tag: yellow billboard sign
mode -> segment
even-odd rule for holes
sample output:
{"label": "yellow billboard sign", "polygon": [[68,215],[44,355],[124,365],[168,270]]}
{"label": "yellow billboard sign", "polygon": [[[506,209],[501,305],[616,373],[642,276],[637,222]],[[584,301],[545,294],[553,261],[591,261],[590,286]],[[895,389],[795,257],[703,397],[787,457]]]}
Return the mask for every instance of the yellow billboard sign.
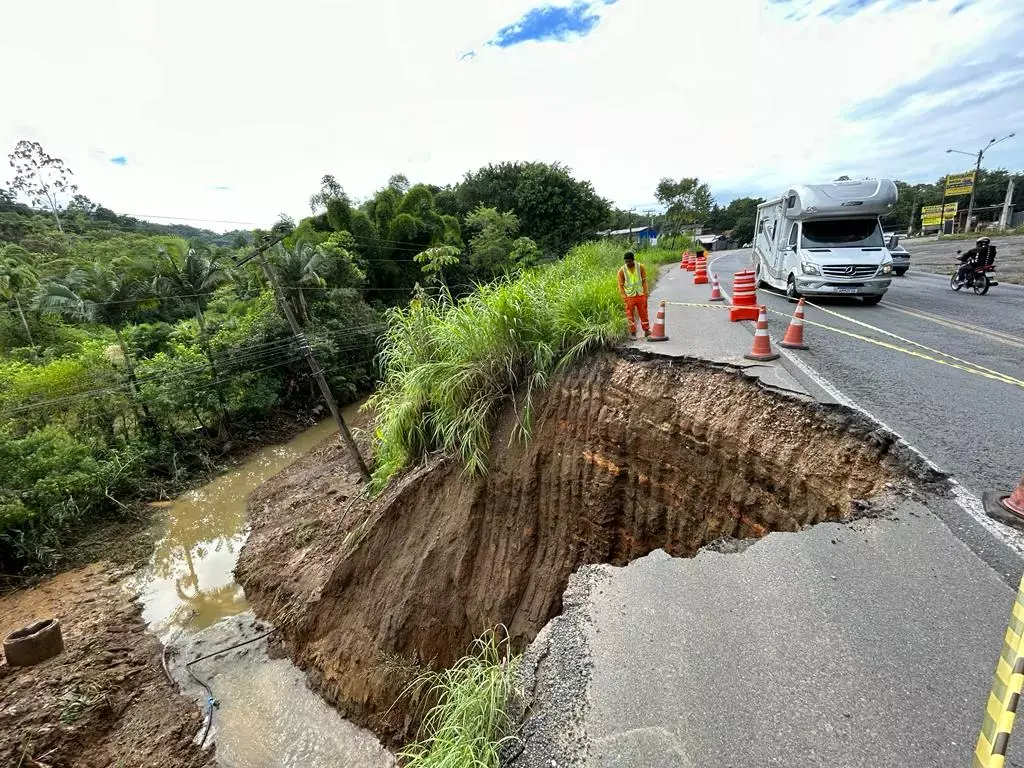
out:
{"label": "yellow billboard sign", "polygon": [[921,211],[921,223],[922,227],[939,227],[943,221],[949,221],[956,218],[959,202],[954,202],[945,204],[926,206],[922,206]]}
{"label": "yellow billboard sign", "polygon": [[974,185],[974,172],[970,171],[965,173],[948,175],[946,181],[945,197],[967,195],[971,193]]}

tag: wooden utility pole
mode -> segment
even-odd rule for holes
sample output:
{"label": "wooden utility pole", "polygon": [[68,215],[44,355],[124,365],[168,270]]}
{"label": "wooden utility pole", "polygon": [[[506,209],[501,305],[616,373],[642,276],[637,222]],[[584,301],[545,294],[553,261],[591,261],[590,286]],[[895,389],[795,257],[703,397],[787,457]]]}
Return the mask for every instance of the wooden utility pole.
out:
{"label": "wooden utility pole", "polygon": [[268,280],[272,286],[276,297],[299,344],[299,350],[308,364],[341,434],[343,443],[354,460],[363,479],[368,483],[371,479],[371,475],[347,426],[323,372],[309,344],[296,319],[286,296],[271,265],[266,258],[265,253],[271,246],[283,240],[285,236],[281,236],[257,249],[253,254],[238,263],[239,265],[252,258],[257,258]]}

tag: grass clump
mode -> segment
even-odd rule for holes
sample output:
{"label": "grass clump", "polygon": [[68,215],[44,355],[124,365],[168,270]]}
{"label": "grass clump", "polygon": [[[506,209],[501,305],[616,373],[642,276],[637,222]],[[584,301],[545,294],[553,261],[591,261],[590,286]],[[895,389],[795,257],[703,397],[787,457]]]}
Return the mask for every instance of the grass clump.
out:
{"label": "grass clump", "polygon": [[[471,475],[485,471],[490,439],[491,418],[519,390],[522,394],[517,437],[526,438],[530,431],[532,397],[557,370],[591,352],[611,345],[625,336],[627,327],[615,277],[625,249],[621,244],[603,242],[578,246],[563,260],[484,285],[455,304],[445,297],[415,299],[409,307],[391,309],[381,360],[382,382],[367,406],[376,413],[374,489],[379,491],[399,470],[437,450],[460,457]],[[639,261],[647,267],[650,282],[655,282],[657,266],[678,259],[676,251],[650,249],[639,252]]]}
{"label": "grass clump", "polygon": [[428,695],[438,702],[424,718],[420,738],[398,753],[406,768],[498,768],[504,744],[515,739],[515,721],[509,713],[509,704],[518,694],[515,681],[520,657],[511,655],[507,638],[501,640],[497,632],[491,631],[474,641],[471,652],[449,669],[424,673],[414,680],[406,692],[427,690]]}

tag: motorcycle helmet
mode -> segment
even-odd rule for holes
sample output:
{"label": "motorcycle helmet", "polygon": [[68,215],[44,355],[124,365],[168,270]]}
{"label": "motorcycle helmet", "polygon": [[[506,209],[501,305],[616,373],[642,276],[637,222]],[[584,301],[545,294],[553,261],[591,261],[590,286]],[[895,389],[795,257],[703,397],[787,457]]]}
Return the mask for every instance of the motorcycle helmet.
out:
{"label": "motorcycle helmet", "polygon": [[976,242],[976,245],[982,246],[983,245],[988,245],[990,242],[990,238],[986,237],[979,237]]}

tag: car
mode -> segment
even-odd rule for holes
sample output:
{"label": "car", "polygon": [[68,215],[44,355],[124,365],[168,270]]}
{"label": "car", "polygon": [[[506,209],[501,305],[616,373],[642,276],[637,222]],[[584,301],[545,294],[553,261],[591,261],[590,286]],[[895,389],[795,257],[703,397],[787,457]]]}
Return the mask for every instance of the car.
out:
{"label": "car", "polygon": [[901,235],[896,233],[885,233],[884,236],[888,244],[888,248],[893,260],[893,271],[896,276],[904,276],[909,269],[910,265],[910,254],[900,243],[900,239]]}

